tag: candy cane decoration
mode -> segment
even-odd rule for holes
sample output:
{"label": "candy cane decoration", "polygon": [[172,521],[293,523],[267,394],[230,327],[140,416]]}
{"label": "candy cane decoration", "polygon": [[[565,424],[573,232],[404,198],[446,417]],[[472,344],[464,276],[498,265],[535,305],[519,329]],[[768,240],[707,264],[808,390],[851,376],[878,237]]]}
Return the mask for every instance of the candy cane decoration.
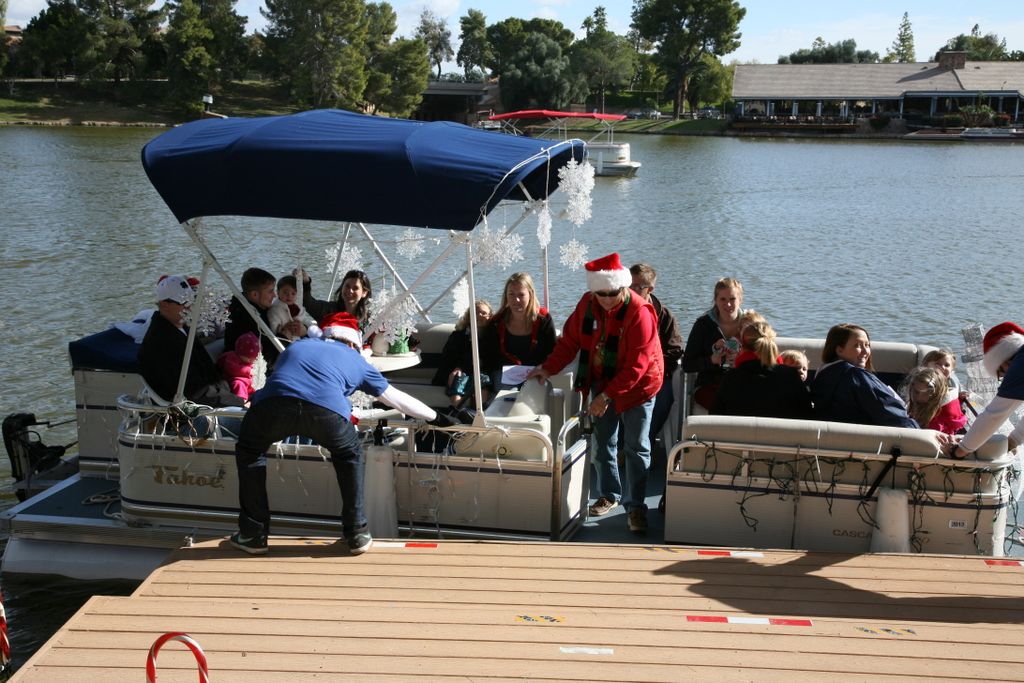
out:
{"label": "candy cane decoration", "polygon": [[0,592],[0,671],[5,670],[11,658],[11,650],[8,635],[8,628],[5,609],[3,605],[3,596]]}
{"label": "candy cane decoration", "polygon": [[149,650],[146,667],[146,683],[156,683],[156,658],[161,647],[170,640],[177,640],[183,642],[191,650],[197,661],[199,677],[199,683],[210,683],[206,657],[200,645],[188,635],[182,632],[169,632],[159,637]]}

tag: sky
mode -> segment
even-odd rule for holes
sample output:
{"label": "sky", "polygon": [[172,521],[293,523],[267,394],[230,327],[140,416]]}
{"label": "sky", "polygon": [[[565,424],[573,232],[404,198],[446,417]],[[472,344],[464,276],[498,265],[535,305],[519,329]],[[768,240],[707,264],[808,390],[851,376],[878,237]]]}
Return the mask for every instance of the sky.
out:
{"label": "sky", "polygon": [[[949,38],[968,32],[978,23],[983,34],[993,32],[1006,39],[1008,50],[1024,50],[1024,14],[1010,10],[1015,4],[1007,0],[858,0],[854,2],[836,2],[832,0],[739,0],[747,12],[739,27],[742,34],[740,49],[724,57],[723,61],[775,63],[779,56],[807,47],[819,36],[829,43],[854,38],[859,48],[877,51],[881,57],[893,43],[904,12],[909,13],[918,61],[927,61]],[[611,30],[621,34],[629,29],[632,0],[487,0],[389,0],[399,15],[399,35],[411,36],[425,7],[448,20],[456,51],[460,17],[470,9],[482,10],[490,24],[512,16],[556,19],[579,35],[581,22],[599,5],[605,6]],[[6,23],[24,26],[46,6],[46,0],[9,0]],[[236,11],[249,19],[248,30],[260,30],[266,24],[259,12],[263,0],[238,0]]]}

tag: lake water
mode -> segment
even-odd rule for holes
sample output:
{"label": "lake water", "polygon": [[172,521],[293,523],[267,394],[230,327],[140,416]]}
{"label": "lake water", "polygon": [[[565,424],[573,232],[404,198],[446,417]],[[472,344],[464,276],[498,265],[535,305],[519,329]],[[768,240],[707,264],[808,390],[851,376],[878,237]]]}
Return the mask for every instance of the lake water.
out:
{"label": "lake water", "polygon": [[[788,140],[631,136],[633,157],[644,165],[633,179],[597,178],[592,220],[574,232],[566,221],[555,220],[551,265],[551,309],[560,324],[584,287],[584,274],[559,265],[557,247],[573,237],[588,245],[590,258],[618,250],[626,264],[645,260],[659,271],[657,294],[674,312],[685,332],[710,303],[715,280],[732,275],[745,285],[747,306],[762,311],[782,335],[822,337],[832,324],[849,320],[867,328],[875,340],[916,341],[962,349],[960,329],[967,322],[1023,321],[1020,223],[1024,214],[1024,145],[876,141]],[[161,131],[140,129],[0,127],[0,252],[2,256],[0,326],[6,356],[0,366],[0,416],[23,410],[54,421],[73,416],[75,404],[65,348],[69,340],[100,330],[151,305],[153,284],[162,273],[199,274],[200,259],[143,173],[140,148]],[[207,223],[207,236],[232,274],[254,264],[281,275],[300,262],[312,272],[320,296],[328,282],[324,249],[338,239],[337,227],[318,223],[215,219]],[[42,585],[4,582],[16,664],[42,643],[91,592],[62,582]],[[497,304],[501,283],[513,271],[484,266],[476,272],[481,294]],[[528,259],[514,267],[539,275],[532,217],[521,230]],[[457,260],[441,270],[434,289],[462,269]],[[490,218],[492,227],[514,218],[518,211],[498,209]],[[72,426],[56,430],[47,443],[72,442]],[[410,282],[420,264],[396,259],[396,265]],[[439,306],[440,319],[452,318],[448,302]],[[2,459],[0,475],[6,482],[10,465]],[[96,588],[106,593],[126,590],[117,585]],[[1,504],[10,506],[13,496],[5,489]],[[382,231],[392,241],[401,230]]]}

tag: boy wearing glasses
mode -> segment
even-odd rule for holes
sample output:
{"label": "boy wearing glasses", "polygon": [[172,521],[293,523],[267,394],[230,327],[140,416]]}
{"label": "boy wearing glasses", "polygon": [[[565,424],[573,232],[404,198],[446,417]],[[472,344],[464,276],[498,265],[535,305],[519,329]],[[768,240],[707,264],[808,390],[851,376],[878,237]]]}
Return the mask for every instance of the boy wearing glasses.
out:
{"label": "boy wearing glasses", "polygon": [[[575,389],[591,398],[588,411],[594,420],[594,448],[593,463],[599,496],[588,512],[596,517],[607,514],[621,502],[627,507],[629,529],[642,535],[647,531],[646,482],[651,458],[649,432],[655,397],[663,382],[664,370],[656,311],[651,303],[631,290],[632,278],[616,252],[586,264],[588,289],[565,324],[562,335],[548,359],[529,374],[542,382],[561,370],[580,353]],[[624,493],[617,462],[620,423],[623,430],[624,456],[628,486]]]}
{"label": "boy wearing glasses", "polygon": [[[684,350],[684,345],[677,322],[673,315],[654,294],[657,275],[654,268],[644,263],[637,263],[630,267],[632,281],[631,288],[635,293],[653,305],[657,317],[659,338],[662,352],[664,373],[663,384],[656,397],[650,428],[650,440],[653,442],[656,435],[660,433],[668,417],[674,399],[672,387],[672,376],[679,366]],[[664,448],[668,449],[669,443]]]}

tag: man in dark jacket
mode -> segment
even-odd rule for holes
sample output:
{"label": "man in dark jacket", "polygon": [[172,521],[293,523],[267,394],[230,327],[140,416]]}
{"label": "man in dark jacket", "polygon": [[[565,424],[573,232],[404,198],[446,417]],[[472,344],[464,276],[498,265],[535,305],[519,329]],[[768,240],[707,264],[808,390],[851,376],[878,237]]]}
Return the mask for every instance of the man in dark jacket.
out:
{"label": "man in dark jacket", "polygon": [[[664,426],[674,401],[672,378],[684,353],[684,346],[677,322],[670,310],[662,304],[654,294],[657,276],[654,268],[647,264],[639,263],[629,267],[632,280],[631,289],[654,306],[658,321],[658,331],[663,357],[664,377],[661,389],[656,397],[650,425],[650,439],[652,444]],[[666,452],[672,444],[663,444]]]}
{"label": "man in dark jacket", "polygon": [[[194,293],[187,280],[181,276],[171,275],[162,277],[157,286],[158,311],[154,313],[138,354],[142,376],[151,389],[166,401],[173,401],[177,388],[185,353],[188,331],[181,317]],[[191,350],[184,388],[184,397],[196,403],[215,407],[242,406],[245,402],[233,393],[205,348],[197,339]]]}
{"label": "man in dark jacket", "polygon": [[[271,338],[262,333],[257,322],[249,313],[237,298],[233,296],[229,308],[229,321],[225,329],[224,342],[224,351],[235,351],[235,341],[246,332],[252,332],[260,338],[261,352],[269,368],[273,367],[279,353]],[[240,284],[243,295],[269,329],[268,311],[274,300],[276,280],[272,274],[259,268],[249,268],[243,273]]]}

